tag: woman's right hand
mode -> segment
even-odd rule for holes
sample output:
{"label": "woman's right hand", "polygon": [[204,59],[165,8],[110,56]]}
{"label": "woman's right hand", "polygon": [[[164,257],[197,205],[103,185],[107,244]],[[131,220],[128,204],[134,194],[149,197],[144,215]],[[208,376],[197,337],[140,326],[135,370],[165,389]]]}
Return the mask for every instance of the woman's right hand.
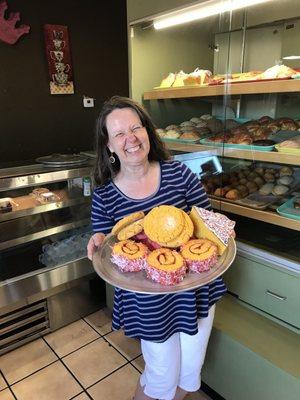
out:
{"label": "woman's right hand", "polygon": [[91,236],[87,246],[87,254],[89,259],[92,260],[92,256],[99,246],[100,247],[105,237],[106,236],[102,233],[98,232]]}

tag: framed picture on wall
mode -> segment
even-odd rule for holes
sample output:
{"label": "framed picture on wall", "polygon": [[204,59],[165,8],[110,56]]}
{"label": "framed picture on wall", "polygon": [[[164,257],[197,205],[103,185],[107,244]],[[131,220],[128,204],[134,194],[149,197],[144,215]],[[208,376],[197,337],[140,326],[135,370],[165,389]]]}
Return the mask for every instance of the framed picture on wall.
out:
{"label": "framed picture on wall", "polygon": [[49,72],[50,82],[49,82],[51,94],[74,94],[73,71],[71,61],[71,54],[68,30],[67,26],[61,25],[54,25],[46,24],[44,27],[44,32],[46,52]]}

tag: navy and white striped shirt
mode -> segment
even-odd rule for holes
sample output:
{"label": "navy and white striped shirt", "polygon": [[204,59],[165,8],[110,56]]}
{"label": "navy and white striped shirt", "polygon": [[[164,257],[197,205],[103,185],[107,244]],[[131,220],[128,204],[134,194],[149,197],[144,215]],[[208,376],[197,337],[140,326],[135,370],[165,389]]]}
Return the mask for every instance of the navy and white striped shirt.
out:
{"label": "navy and white striped shirt", "polygon": [[[125,335],[155,342],[163,342],[176,332],[182,332],[192,335],[197,334],[197,319],[207,317],[209,308],[226,293],[226,288],[221,277],[213,282],[198,289],[174,294],[156,295],[140,294],[117,288],[115,290],[114,305],[112,325],[114,330],[124,329]],[[189,211],[193,205],[209,209],[211,208],[208,198],[197,176],[186,166],[178,161],[160,162],[161,173],[159,189],[154,194],[144,199],[131,199],[121,192],[112,181],[95,189],[92,204],[92,222],[94,231],[108,234],[116,222],[127,215],[137,211],[142,211],[146,212],[159,205],[171,205]]]}

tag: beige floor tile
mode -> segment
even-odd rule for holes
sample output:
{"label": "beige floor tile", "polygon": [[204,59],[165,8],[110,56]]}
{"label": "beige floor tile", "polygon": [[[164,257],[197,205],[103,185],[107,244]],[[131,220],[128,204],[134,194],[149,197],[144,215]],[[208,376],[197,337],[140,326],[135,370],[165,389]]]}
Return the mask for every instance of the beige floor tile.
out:
{"label": "beige floor tile", "polygon": [[133,361],[132,362],[133,365],[142,373],[144,369],[145,365],[145,363],[142,355],[140,356]]}
{"label": "beige floor tile", "polygon": [[0,391],[0,399],[3,400],[15,400],[13,395],[12,394],[9,389],[4,389],[6,390]]}
{"label": "beige floor tile", "polygon": [[81,394],[72,399],[73,400],[90,400],[90,399],[86,393],[81,393]]}
{"label": "beige floor tile", "polygon": [[108,308],[104,308],[84,318],[87,322],[91,325],[102,335],[104,335],[112,331],[111,322],[112,322],[112,318],[110,310]]}
{"label": "beige floor tile", "polygon": [[128,364],[95,385],[88,389],[88,393],[92,396],[94,400],[102,400],[106,399],[121,400],[132,400],[136,387],[136,385],[140,375],[132,366]]}
{"label": "beige floor tile", "polygon": [[98,339],[92,343],[63,358],[64,362],[85,388],[90,386],[126,363],[126,359],[119,354],[115,349],[102,339]]}
{"label": "beige floor tile", "polygon": [[105,336],[106,341],[107,340],[123,354],[128,360],[133,360],[131,359],[135,358],[141,354],[141,349],[140,342],[138,339],[130,338],[125,336],[123,330],[117,330],[119,331],[114,331]]}
{"label": "beige floor tile", "polygon": [[57,359],[56,355],[42,339],[38,339],[34,341],[8,353],[1,356],[0,359],[0,368],[10,385],[15,382],[48,365]]}
{"label": "beige floor tile", "polygon": [[59,360],[53,364],[37,372],[12,386],[12,389],[18,400],[64,400],[69,399],[82,392],[82,388],[80,386]]}
{"label": "beige floor tile", "polygon": [[79,320],[71,324],[45,336],[44,338],[58,355],[62,357],[96,339],[100,337],[84,320]]}
{"label": "beige floor tile", "polygon": [[7,385],[3,377],[0,375],[0,390],[1,390],[7,387]]}

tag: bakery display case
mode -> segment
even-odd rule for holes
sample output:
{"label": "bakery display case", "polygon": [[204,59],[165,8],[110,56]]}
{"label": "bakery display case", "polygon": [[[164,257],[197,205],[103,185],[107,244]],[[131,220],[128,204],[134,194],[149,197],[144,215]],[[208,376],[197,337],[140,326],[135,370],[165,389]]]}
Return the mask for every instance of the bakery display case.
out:
{"label": "bakery display case", "polygon": [[91,264],[86,255],[86,246],[92,231],[90,220],[91,190],[87,191],[86,182],[90,182],[92,165],[87,159],[85,163],[63,163],[59,165],[32,164],[0,169],[0,333],[0,354],[7,351],[47,332],[54,330],[99,308],[100,303],[105,301],[105,287],[95,274]]}
{"label": "bakery display case", "polygon": [[[189,23],[155,31],[150,24],[161,18],[161,14],[143,17],[131,23],[131,88],[133,96],[143,103],[155,120],[157,132],[169,150],[196,173],[204,185],[215,211],[223,213],[236,222],[237,257],[232,267],[224,275],[229,294],[218,305],[216,318],[203,377],[205,382],[225,398],[235,399],[272,398],[280,399],[280,386],[292,388],[285,395],[293,400],[299,387],[299,370],[292,355],[299,345],[300,317],[297,307],[300,300],[300,213],[299,209],[300,189],[300,82],[299,78],[300,58],[299,34],[300,30],[300,7],[295,1],[271,1],[226,13],[220,13]],[[271,391],[255,374],[259,364],[262,369],[262,376],[271,378],[278,383],[276,391]],[[275,337],[282,356],[277,358],[272,350],[266,350],[266,337]],[[234,364],[247,365],[247,377],[226,362],[236,354]],[[235,384],[238,379],[247,390],[239,391]],[[171,6],[167,11],[172,14]],[[285,354],[285,345],[289,348]],[[265,359],[272,362],[267,365]]]}

